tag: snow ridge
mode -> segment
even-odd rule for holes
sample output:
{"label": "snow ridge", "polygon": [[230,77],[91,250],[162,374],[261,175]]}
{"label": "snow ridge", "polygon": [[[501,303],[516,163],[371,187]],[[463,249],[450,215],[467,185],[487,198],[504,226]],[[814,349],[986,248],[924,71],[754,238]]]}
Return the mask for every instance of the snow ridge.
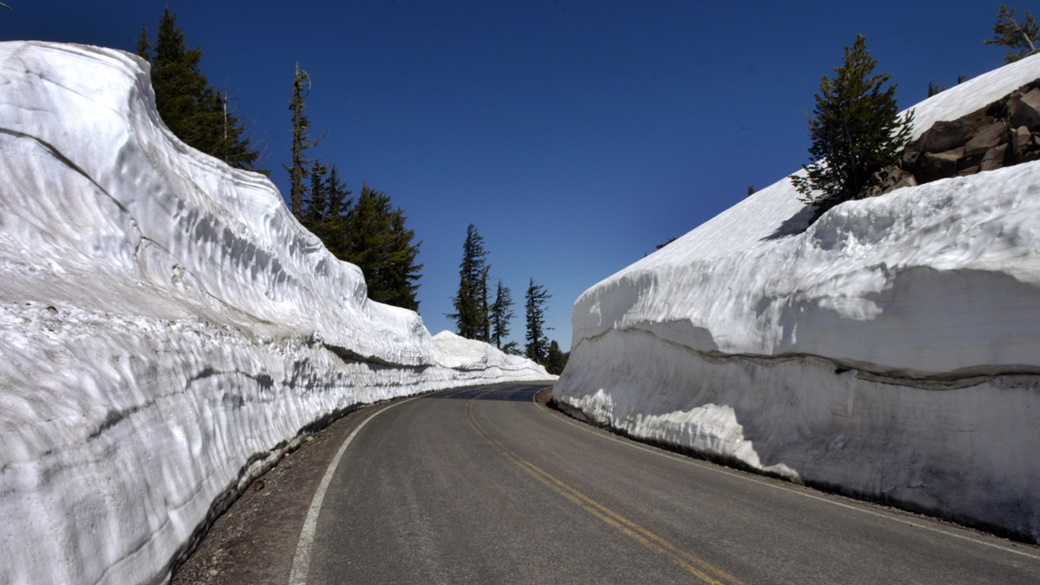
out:
{"label": "snow ridge", "polygon": [[540,366],[481,344],[451,342],[449,333],[432,338],[417,313],[369,301],[361,271],[336,259],[290,215],[272,182],[260,175],[233,169],[184,145],[165,128],[156,112],[146,63],[127,53],[93,47],[35,42],[0,43],[0,331],[0,558],[0,583],[149,583],[167,580],[171,564],[218,503],[269,465],[313,422],[366,403],[466,384],[553,379]]}
{"label": "snow ridge", "polygon": [[[748,198],[669,245],[590,288],[574,303],[572,356],[554,394],[572,412],[639,437],[670,443],[786,477],[955,518],[1040,542],[1039,462],[1030,454],[1040,447],[1040,433],[1029,414],[1040,412],[1040,174],[1040,163],[1029,163],[977,175],[938,181],[837,207],[808,227],[808,213],[787,177]],[[915,106],[918,135],[938,120],[952,120],[983,107],[1040,76],[1040,57],[1031,57],[947,90]]]}

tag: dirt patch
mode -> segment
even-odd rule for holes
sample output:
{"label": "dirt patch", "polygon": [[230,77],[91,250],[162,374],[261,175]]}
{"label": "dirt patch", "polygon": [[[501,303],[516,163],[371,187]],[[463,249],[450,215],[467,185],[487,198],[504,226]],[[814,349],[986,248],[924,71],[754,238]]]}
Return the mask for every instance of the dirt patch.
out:
{"label": "dirt patch", "polygon": [[553,392],[553,387],[549,386],[538,391],[535,396],[536,403],[540,406],[547,406],[554,407]]}

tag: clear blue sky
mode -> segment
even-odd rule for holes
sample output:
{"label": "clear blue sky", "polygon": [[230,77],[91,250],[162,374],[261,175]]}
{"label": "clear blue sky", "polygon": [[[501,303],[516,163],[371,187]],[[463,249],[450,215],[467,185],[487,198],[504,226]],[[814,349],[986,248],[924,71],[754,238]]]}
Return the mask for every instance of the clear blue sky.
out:
{"label": "clear blue sky", "polygon": [[[421,242],[420,312],[431,332],[454,328],[449,319],[467,224],[474,223],[486,241],[493,275],[512,290],[516,313],[511,336],[523,345],[523,301],[529,278],[545,286],[551,295],[546,322],[565,351],[570,345],[572,304],[584,290],[741,200],[749,186],[766,187],[808,161],[806,121],[820,78],[841,63],[842,49],[862,33],[881,70],[892,73],[901,107],[925,98],[929,81],[952,86],[960,74],[972,77],[1001,65],[1003,49],[987,46],[1000,2],[987,0],[834,2],[814,1],[725,3],[687,0],[505,1],[397,1],[5,0],[13,11],[0,10],[0,40],[31,39],[80,42],[131,50],[144,23],[154,38],[156,24],[167,3],[175,12],[189,45],[203,48],[202,70],[214,85],[237,97],[238,114],[251,120],[266,150],[273,180],[285,193],[291,124],[287,107],[297,61],[314,79],[307,110],[316,134],[328,133],[314,153],[336,164],[356,193],[363,181],[390,194]],[[1040,8],[1040,3],[1022,3],[1020,10]]]}

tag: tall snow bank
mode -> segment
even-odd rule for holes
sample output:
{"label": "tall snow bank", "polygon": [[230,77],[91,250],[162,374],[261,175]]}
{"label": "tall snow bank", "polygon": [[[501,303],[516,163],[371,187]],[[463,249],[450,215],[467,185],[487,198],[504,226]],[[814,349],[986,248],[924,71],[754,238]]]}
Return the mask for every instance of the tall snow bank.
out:
{"label": "tall snow bank", "polygon": [[[788,178],[760,191],[656,253],[586,290],[574,305],[572,355],[554,394],[573,413],[643,438],[685,447],[750,468],[953,517],[1040,541],[1040,425],[1040,204],[1040,164],[1032,163],[968,177],[940,181],[837,207],[806,229],[808,216]],[[916,106],[918,134],[937,121],[954,119],[983,107],[1040,76],[1040,57],[1029,58],[946,91]]]}
{"label": "tall snow bank", "polygon": [[370,302],[360,270],[337,260],[290,215],[273,185],[260,175],[234,170],[183,145],[158,120],[145,63],[126,53],[84,46],[20,42],[0,45],[0,475],[0,583],[145,583],[166,580],[170,565],[217,502],[232,494],[279,455],[307,425],[355,405],[463,384],[552,378],[540,366],[487,347],[432,338],[416,313]]}

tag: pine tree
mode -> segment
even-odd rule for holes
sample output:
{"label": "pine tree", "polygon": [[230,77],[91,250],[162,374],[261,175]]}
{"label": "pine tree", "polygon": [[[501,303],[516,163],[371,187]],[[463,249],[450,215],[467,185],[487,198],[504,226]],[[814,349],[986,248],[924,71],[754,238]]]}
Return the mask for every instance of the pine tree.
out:
{"label": "pine tree", "polygon": [[548,347],[545,365],[546,370],[551,374],[556,375],[561,375],[567,363],[567,355],[563,353],[559,345],[556,340],[552,340]]}
{"label": "pine tree", "polygon": [[326,176],[325,165],[320,165],[322,170],[321,199],[317,204],[324,204],[321,214],[321,221],[311,230],[322,239],[328,249],[338,258],[349,261],[350,251],[350,237],[347,216],[352,208],[353,202],[350,197],[351,192],[340,177],[337,167],[333,165],[329,167]]}
{"label": "pine tree", "polygon": [[1026,11],[1026,18],[1020,22],[1016,20],[1014,14],[1017,8],[1013,7],[1009,10],[1006,5],[1001,5],[998,14],[998,18],[993,28],[994,32],[994,38],[985,40],[983,44],[1001,46],[1005,46],[1012,49],[1006,53],[1004,58],[1006,63],[1011,63],[1038,52],[1037,48],[1034,43],[1040,28],[1030,12]]}
{"label": "pine tree", "polygon": [[283,165],[290,177],[290,203],[293,214],[298,218],[302,218],[304,213],[305,183],[307,176],[307,168],[311,161],[307,156],[306,151],[317,144],[318,140],[312,140],[309,136],[310,122],[304,112],[306,105],[306,99],[310,91],[310,76],[297,63],[294,76],[292,98],[289,104],[289,109],[292,113],[293,132],[291,162],[289,166]]}
{"label": "pine tree", "polygon": [[328,167],[317,160],[312,162],[309,172],[310,185],[306,192],[307,198],[304,202],[303,218],[302,223],[312,231],[314,226],[318,225],[326,218],[328,211],[328,201],[326,196]]}
{"label": "pine tree", "polygon": [[532,277],[526,293],[526,321],[527,325],[525,355],[539,364],[545,364],[548,352],[548,347],[545,335],[544,315],[547,302],[551,297],[543,285],[536,284]]}
{"label": "pine tree", "polygon": [[182,32],[176,21],[176,15],[167,7],[161,17],[154,46],[149,40],[146,27],[142,29],[136,48],[138,55],[152,62],[151,77],[156,99],[156,108],[167,127],[188,145],[238,168],[255,170],[259,155],[238,118],[229,111],[227,95],[213,89],[199,67],[203,53],[201,48],[188,49]]}
{"label": "pine tree", "polygon": [[326,212],[327,216],[332,217],[338,217],[347,214],[352,206],[352,201],[349,197],[352,193],[340,177],[337,167],[333,164],[329,171],[328,178],[326,184],[326,199],[327,203]]}
{"label": "pine tree", "polygon": [[[357,200],[343,218],[343,259],[357,265],[364,272],[369,296],[372,300],[416,311],[419,305],[416,296],[422,265],[415,263],[421,243],[412,243],[415,233],[405,226],[406,218],[401,209],[393,209],[389,195],[373,190],[365,183]],[[343,198],[335,194],[343,189],[334,185],[339,181],[330,174],[329,191],[329,201]]]}
{"label": "pine tree", "polygon": [[495,299],[491,306],[489,318],[491,327],[491,340],[497,348],[503,349],[503,341],[510,335],[510,323],[514,315],[512,308],[513,303],[510,289],[502,284],[499,279],[496,289]]}
{"label": "pine tree", "polygon": [[452,299],[455,312],[446,316],[456,321],[457,331],[461,337],[490,342],[487,285],[490,267],[487,263],[487,252],[484,246],[484,240],[474,225],[470,224],[467,228],[467,233],[463,248],[463,257],[460,267],[460,282],[457,296]]}
{"label": "pine tree", "polygon": [[866,189],[876,181],[875,173],[895,161],[898,154],[910,138],[913,119],[912,111],[901,118],[898,114],[894,84],[883,90],[882,86],[890,80],[890,74],[871,75],[878,62],[867,53],[864,35],[859,35],[853,46],[844,48],[844,65],[835,69],[835,76],[822,78],[815,100],[814,118],[809,121],[812,163],[803,166],[806,175],[790,177],[804,202],[816,207],[813,221],[832,207],[846,201],[862,197]]}
{"label": "pine tree", "polygon": [[151,53],[152,46],[148,36],[147,25],[143,25],[138,38],[136,42],[135,51],[138,56],[147,61],[151,62],[152,58]]}

